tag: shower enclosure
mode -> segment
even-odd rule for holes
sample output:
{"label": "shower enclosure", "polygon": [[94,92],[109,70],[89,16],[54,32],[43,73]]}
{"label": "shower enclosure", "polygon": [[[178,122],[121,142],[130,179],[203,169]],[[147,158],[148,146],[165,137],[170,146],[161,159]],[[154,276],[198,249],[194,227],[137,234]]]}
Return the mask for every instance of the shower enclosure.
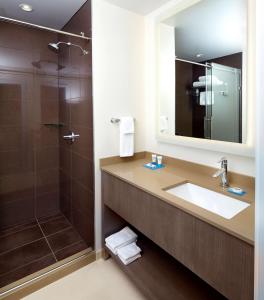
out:
{"label": "shower enclosure", "polygon": [[[211,111],[210,110],[211,126],[211,134],[210,138],[214,140],[218,140],[241,143],[242,141],[242,112],[241,89],[241,70],[239,69],[226,66],[214,63],[212,63],[210,69],[207,69],[208,74],[210,74],[211,81],[207,87],[210,92],[211,97],[208,99]],[[214,84],[213,79],[217,78],[221,84]]]}
{"label": "shower enclosure", "polygon": [[[94,246],[94,185],[92,97],[92,53],[91,40],[87,39],[0,21],[0,189],[0,292],[2,293],[41,274],[90,252]],[[71,18],[62,31],[77,33],[84,32],[86,37],[91,35],[91,13],[90,0]],[[56,52],[47,47],[51,42],[59,46]]]}
{"label": "shower enclosure", "polygon": [[[175,66],[176,68],[176,73],[175,128],[175,134],[185,136],[231,142],[242,143],[242,74],[241,69],[217,63],[211,62],[200,63],[188,61],[177,58]],[[242,65],[242,56],[238,54],[239,59],[237,59]]]}

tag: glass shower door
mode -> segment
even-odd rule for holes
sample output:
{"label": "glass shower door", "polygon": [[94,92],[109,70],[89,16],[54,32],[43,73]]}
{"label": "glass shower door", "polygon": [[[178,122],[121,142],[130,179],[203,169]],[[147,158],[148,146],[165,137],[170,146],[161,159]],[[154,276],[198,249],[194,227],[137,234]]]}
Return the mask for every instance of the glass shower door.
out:
{"label": "glass shower door", "polygon": [[241,142],[242,137],[241,128],[241,70],[218,64],[212,63],[210,67],[206,68],[206,114],[204,120],[204,128],[205,138],[215,140],[234,142]]}
{"label": "glass shower door", "polygon": [[212,84],[212,94],[214,98],[212,109],[211,136],[212,139],[233,142],[241,143],[241,70],[218,64],[212,63],[212,79],[216,81],[215,84]]}

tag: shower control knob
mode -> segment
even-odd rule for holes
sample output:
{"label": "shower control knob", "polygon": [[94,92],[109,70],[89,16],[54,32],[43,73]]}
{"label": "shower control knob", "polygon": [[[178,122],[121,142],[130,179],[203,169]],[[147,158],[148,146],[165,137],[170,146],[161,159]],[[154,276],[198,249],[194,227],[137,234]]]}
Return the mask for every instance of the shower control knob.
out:
{"label": "shower control knob", "polygon": [[70,132],[72,133],[69,135],[65,135],[64,134],[63,139],[71,141],[71,143],[75,142],[75,139],[80,137],[80,135],[78,134],[74,134],[74,132]]}

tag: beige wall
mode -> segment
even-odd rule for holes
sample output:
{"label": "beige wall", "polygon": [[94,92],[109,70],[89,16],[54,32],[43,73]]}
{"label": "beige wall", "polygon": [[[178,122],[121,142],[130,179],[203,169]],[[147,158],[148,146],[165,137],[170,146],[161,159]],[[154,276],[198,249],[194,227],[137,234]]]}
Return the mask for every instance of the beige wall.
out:
{"label": "beige wall", "polygon": [[263,188],[264,182],[264,143],[263,120],[264,107],[263,96],[264,74],[264,38],[263,40],[264,32],[264,20],[263,18],[264,4],[263,0],[256,0],[257,10],[256,8],[257,14],[256,20],[257,24],[257,55],[256,53],[257,61],[257,107],[256,122],[257,126],[256,139],[257,140],[256,147],[256,166],[257,164],[256,173],[256,226],[255,257],[255,300],[259,300],[264,299],[264,225],[264,219],[263,215],[264,207],[264,192]]}
{"label": "beige wall", "polygon": [[93,80],[94,131],[95,171],[95,207],[96,247],[100,249],[101,239],[101,204],[99,159],[103,157],[115,156],[119,154],[119,130],[118,126],[110,123],[110,118],[130,115],[136,118],[136,129],[135,150],[140,151],[145,149],[144,118],[144,55],[144,18],[138,15],[108,3],[102,0],[96,0],[92,1],[93,9]]}
{"label": "beige wall", "polygon": [[[155,84],[156,72],[155,45],[153,21],[153,14],[143,17],[113,5],[103,0],[93,0],[93,51],[94,129],[95,175],[95,213],[96,249],[100,249],[101,245],[101,185],[99,163],[99,158],[119,155],[119,135],[118,126],[110,123],[111,117],[118,117],[130,114],[136,118],[136,130],[135,151],[146,150],[215,167],[220,157],[224,155],[228,157],[230,170],[241,173],[251,175],[255,175],[254,164],[254,159],[246,157],[213,151],[205,150],[158,142],[156,138],[156,92]],[[173,0],[158,11],[160,11],[178,2]]]}

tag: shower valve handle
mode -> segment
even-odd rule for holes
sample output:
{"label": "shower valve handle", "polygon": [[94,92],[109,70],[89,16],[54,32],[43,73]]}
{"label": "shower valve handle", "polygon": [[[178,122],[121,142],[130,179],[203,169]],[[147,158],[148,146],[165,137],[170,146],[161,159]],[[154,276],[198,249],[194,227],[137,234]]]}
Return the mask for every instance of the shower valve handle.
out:
{"label": "shower valve handle", "polygon": [[70,140],[72,143],[75,142],[75,139],[80,137],[80,135],[78,134],[74,134],[74,132],[70,132],[72,133],[69,135],[65,135],[64,134],[63,139],[68,140]]}

